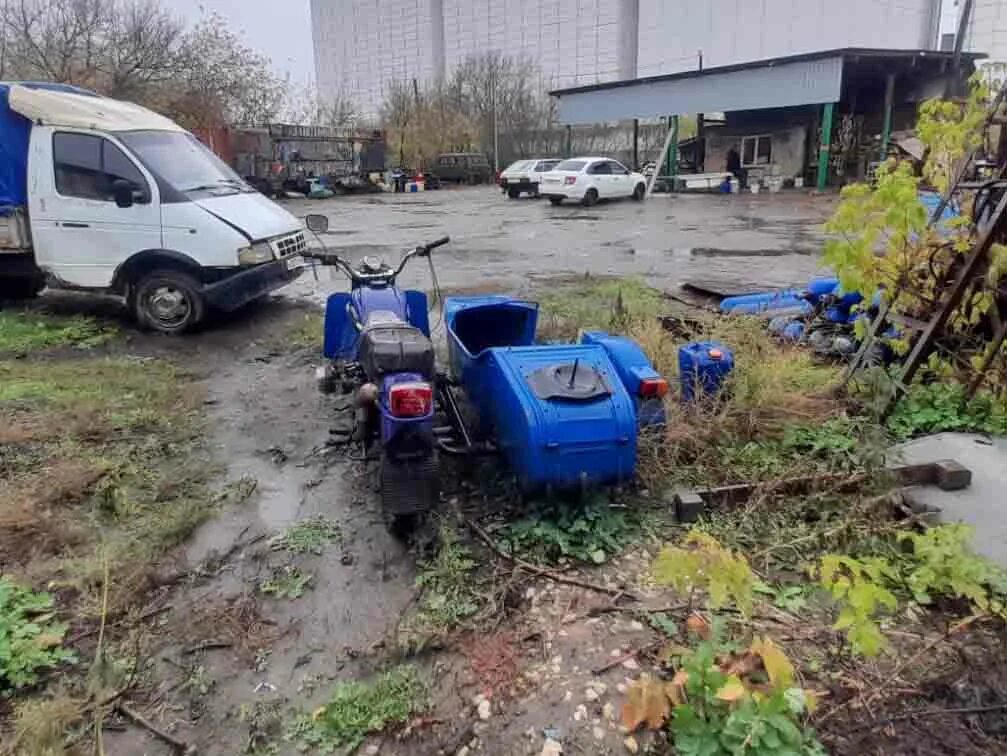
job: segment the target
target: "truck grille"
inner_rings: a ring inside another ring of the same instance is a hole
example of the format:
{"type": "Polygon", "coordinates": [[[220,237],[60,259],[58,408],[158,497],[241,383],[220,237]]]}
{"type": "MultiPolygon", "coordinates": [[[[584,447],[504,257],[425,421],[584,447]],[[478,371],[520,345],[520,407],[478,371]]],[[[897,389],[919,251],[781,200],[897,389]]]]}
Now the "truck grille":
{"type": "Polygon", "coordinates": [[[283,258],[292,255],[302,254],[306,249],[305,237],[303,232],[298,232],[274,239],[270,242],[277,258],[283,258]]]}

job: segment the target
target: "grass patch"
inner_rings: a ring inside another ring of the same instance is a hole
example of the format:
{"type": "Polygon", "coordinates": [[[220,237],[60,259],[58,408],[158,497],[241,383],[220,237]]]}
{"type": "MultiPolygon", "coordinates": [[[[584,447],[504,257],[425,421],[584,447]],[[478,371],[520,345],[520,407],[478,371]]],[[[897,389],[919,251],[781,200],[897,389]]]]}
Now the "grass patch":
{"type": "Polygon", "coordinates": [[[534,507],[529,515],[515,522],[507,524],[500,532],[498,539],[505,550],[532,561],[554,563],[564,560],[572,560],[592,564],[602,564],[639,536],[643,530],[642,518],[638,509],[611,507],[606,500],[600,498],[581,504],[558,502],[543,502],[534,507]]]}
{"type": "Polygon", "coordinates": [[[91,348],[104,343],[116,335],[116,328],[83,315],[62,316],[30,311],[0,311],[0,354],[5,353],[24,355],[34,351],[60,346],[72,346],[80,348],[91,348]]]}
{"type": "Polygon", "coordinates": [[[324,331],[324,313],[319,310],[304,313],[302,317],[297,318],[287,331],[284,339],[285,343],[297,348],[313,348],[320,351],[323,345],[324,331]]]}
{"type": "Polygon", "coordinates": [[[610,329],[617,333],[629,322],[639,319],[653,319],[666,312],[666,303],[660,292],[637,279],[601,279],[586,277],[583,281],[550,289],[540,296],[539,336],[545,340],[574,339],[580,329],[610,329]]]}
{"type": "Polygon", "coordinates": [[[365,682],[356,681],[340,683],[335,688],[329,701],[310,716],[303,716],[297,719],[288,731],[287,738],[306,748],[315,748],[324,753],[331,753],[340,748],[350,752],[359,747],[367,736],[407,722],[411,717],[425,710],[427,706],[427,692],[413,668],[408,666],[400,666],[365,682]]]}
{"type": "Polygon", "coordinates": [[[808,351],[777,343],[757,318],[710,317],[699,321],[699,327],[685,337],[671,335],[654,320],[637,320],[630,323],[626,333],[644,349],[659,372],[675,386],[679,383],[678,347],[689,340],[717,341],[734,350],[735,368],[719,396],[684,406],[674,389],[666,402],[667,426],[641,435],[639,471],[646,484],[658,487],[669,484],[699,486],[768,479],[811,472],[845,471],[859,466],[880,447],[877,426],[861,419],[847,417],[846,408],[828,396],[827,390],[839,373],[835,366],[818,363],[808,351]]]}
{"type": "Polygon", "coordinates": [[[296,567],[287,565],[273,570],[272,575],[259,584],[259,589],[262,593],[280,599],[295,600],[303,596],[305,592],[310,586],[314,576],[310,573],[304,573],[296,567]]]}
{"type": "Polygon", "coordinates": [[[443,523],[439,532],[439,541],[437,554],[419,563],[416,584],[421,590],[417,610],[403,622],[399,629],[400,640],[406,647],[418,648],[456,628],[478,613],[480,606],[479,599],[473,589],[472,579],[476,564],[469,549],[461,540],[456,529],[443,523]]]}
{"type": "Polygon", "coordinates": [[[56,586],[76,588],[92,599],[77,608],[84,617],[97,610],[96,591],[103,577],[102,559],[110,561],[112,609],[121,609],[146,586],[146,578],[160,556],[186,538],[213,510],[216,503],[207,486],[210,468],[198,461],[201,447],[200,390],[171,364],[157,360],[99,359],[44,361],[18,360],[0,362],[0,462],[7,473],[0,479],[0,548],[7,558],[8,567],[32,582],[55,581],[56,586]]]}
{"type": "Polygon", "coordinates": [[[341,530],[338,524],[320,514],[307,520],[292,524],[283,534],[270,539],[270,547],[275,550],[280,550],[298,554],[310,553],[320,556],[328,543],[340,537],[341,530]]]}

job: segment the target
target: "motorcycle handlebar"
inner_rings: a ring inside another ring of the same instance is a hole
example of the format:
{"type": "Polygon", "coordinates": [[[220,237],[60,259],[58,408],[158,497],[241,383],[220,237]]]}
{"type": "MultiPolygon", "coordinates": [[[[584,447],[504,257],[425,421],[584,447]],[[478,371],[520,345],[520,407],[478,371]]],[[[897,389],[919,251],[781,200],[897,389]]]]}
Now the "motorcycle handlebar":
{"type": "Polygon", "coordinates": [[[427,244],[422,247],[424,253],[429,254],[432,250],[436,248],[444,245],[450,242],[450,236],[445,236],[427,244]]]}
{"type": "MultiPolygon", "coordinates": [[[[302,253],[304,257],[317,259],[324,265],[334,265],[341,268],[350,278],[362,281],[389,278],[389,273],[371,274],[362,274],[352,269],[350,265],[336,254],[325,251],[310,250],[302,253]]],[[[428,256],[432,250],[449,243],[451,237],[445,236],[427,244],[419,246],[404,255],[398,266],[391,274],[391,278],[397,277],[403,270],[410,259],[414,256],[428,256]]]]}

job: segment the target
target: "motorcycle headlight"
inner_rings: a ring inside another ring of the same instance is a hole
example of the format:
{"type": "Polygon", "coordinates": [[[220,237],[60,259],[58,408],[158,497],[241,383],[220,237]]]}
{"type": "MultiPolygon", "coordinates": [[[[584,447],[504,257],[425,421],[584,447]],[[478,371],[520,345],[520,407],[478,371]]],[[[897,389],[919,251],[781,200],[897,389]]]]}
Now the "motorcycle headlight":
{"type": "Polygon", "coordinates": [[[240,265],[255,265],[272,261],[274,257],[273,251],[270,245],[266,242],[259,242],[249,246],[238,249],[238,260],[240,265]]]}

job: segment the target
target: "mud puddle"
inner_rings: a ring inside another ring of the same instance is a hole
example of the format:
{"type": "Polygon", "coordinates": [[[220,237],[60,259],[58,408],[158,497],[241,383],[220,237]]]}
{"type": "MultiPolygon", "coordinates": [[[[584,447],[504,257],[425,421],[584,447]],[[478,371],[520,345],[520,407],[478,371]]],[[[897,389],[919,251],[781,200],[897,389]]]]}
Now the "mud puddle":
{"type": "MultiPolygon", "coordinates": [[[[413,597],[415,560],[406,547],[387,532],[368,478],[359,463],[327,452],[331,429],[336,422],[331,398],[322,396],[314,386],[314,351],[282,348],[283,332],[304,315],[304,308],[274,299],[246,318],[187,340],[155,340],[156,350],[169,355],[188,347],[188,368],[206,377],[214,456],[222,467],[222,479],[255,489],[243,500],[228,507],[197,531],[184,550],[184,566],[191,578],[170,599],[171,611],[163,615],[164,644],[152,661],[160,689],[171,691],[161,708],[161,720],[177,737],[195,746],[200,754],[244,754],[250,728],[240,717],[264,703],[308,711],[329,692],[334,681],[353,674],[372,657],[413,597]],[[339,532],[320,553],[293,554],[273,548],[270,539],[292,524],[317,516],[335,525],[339,532]],[[299,598],[281,598],[263,593],[264,582],[292,570],[310,579],[299,598]],[[205,644],[213,649],[192,653],[205,644]]],[[[125,732],[106,734],[106,753],[123,755],[171,753],[164,744],[133,728],[125,732]]]]}

